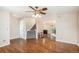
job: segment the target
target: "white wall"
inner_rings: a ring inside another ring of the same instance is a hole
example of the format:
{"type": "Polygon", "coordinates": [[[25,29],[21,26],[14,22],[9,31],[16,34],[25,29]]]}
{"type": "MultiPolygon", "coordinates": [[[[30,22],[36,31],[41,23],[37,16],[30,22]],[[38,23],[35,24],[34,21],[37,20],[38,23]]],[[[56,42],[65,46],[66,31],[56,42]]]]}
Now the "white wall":
{"type": "Polygon", "coordinates": [[[1,11],[0,14],[0,47],[3,46],[10,44],[10,22],[9,24],[10,20],[9,17],[9,13],[1,11]]]}
{"type": "Polygon", "coordinates": [[[37,19],[38,23],[37,27],[38,25],[38,33],[43,32],[44,26],[43,22],[45,22],[43,20],[45,19],[37,19]]]}
{"type": "Polygon", "coordinates": [[[56,36],[57,34],[56,40],[59,41],[68,43],[77,44],[77,17],[76,13],[69,13],[65,14],[61,14],[57,15],[56,22],[57,20],[56,27],[56,36]]]}
{"type": "Polygon", "coordinates": [[[20,20],[20,38],[26,39],[27,35],[26,28],[26,24],[24,20],[20,20]]]}
{"type": "Polygon", "coordinates": [[[79,11],[77,14],[77,44],[79,47],[79,11]]]}
{"type": "Polygon", "coordinates": [[[19,17],[16,16],[12,14],[10,14],[10,39],[13,39],[21,37],[20,36],[20,22],[19,17]]]}

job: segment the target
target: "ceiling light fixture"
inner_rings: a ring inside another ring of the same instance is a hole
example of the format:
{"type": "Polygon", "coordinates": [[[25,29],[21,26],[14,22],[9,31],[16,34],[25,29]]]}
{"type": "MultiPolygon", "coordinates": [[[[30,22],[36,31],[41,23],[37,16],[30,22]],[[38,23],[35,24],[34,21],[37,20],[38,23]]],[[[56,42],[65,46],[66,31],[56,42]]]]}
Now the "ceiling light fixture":
{"type": "Polygon", "coordinates": [[[37,17],[41,18],[41,15],[39,14],[34,15],[33,13],[32,17],[37,18],[37,17]]]}

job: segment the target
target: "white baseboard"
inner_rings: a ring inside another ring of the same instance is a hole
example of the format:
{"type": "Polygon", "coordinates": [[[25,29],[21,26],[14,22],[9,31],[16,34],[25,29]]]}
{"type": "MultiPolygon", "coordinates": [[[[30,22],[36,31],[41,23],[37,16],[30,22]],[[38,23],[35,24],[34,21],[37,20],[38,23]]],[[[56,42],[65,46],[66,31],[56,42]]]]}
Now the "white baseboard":
{"type": "Polygon", "coordinates": [[[6,42],[2,42],[0,45],[0,47],[7,46],[5,45],[10,45],[10,41],[4,41],[6,42]]]}
{"type": "Polygon", "coordinates": [[[70,42],[66,41],[56,40],[57,41],[70,44],[74,44],[77,45],[77,43],[75,42],[70,42]]]}
{"type": "Polygon", "coordinates": [[[12,38],[9,40],[18,39],[22,39],[27,40],[23,38],[18,38],[20,37],[16,38],[12,38]]]}

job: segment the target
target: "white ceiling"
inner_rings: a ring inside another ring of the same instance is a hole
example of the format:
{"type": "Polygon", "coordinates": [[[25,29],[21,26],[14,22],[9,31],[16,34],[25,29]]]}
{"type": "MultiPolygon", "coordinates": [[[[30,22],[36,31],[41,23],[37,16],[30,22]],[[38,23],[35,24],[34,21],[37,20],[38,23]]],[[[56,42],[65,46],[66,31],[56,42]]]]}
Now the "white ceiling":
{"type": "MultiPolygon", "coordinates": [[[[0,9],[0,11],[7,11],[11,13],[15,14],[21,17],[29,17],[34,13],[28,12],[24,12],[27,11],[34,11],[32,9],[27,6],[3,6],[5,7],[1,6],[0,9]]],[[[47,14],[47,16],[50,16],[55,13],[65,13],[74,12],[78,10],[78,7],[73,6],[75,7],[69,6],[71,7],[67,6],[40,6],[40,8],[45,7],[49,8],[48,9],[47,14]]]]}
{"type": "Polygon", "coordinates": [[[32,13],[26,12],[24,11],[32,11],[32,9],[30,9],[30,8],[26,6],[27,7],[23,6],[7,6],[5,7],[0,7],[1,12],[2,11],[6,11],[14,14],[21,17],[22,15],[22,17],[26,15],[28,16],[32,13]]]}

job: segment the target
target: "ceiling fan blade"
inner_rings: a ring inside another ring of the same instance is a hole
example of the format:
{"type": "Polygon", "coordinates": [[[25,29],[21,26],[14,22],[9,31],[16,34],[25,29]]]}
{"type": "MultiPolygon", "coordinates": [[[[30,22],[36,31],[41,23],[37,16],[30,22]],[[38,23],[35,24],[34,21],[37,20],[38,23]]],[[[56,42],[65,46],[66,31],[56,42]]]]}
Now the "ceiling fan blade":
{"type": "Polygon", "coordinates": [[[44,14],[45,14],[47,13],[41,12],[39,13],[44,14]]]}
{"type": "Polygon", "coordinates": [[[37,10],[32,7],[32,6],[28,6],[35,11],[37,10]]]}
{"type": "Polygon", "coordinates": [[[36,12],[34,11],[24,11],[27,12],[36,12]]]}
{"type": "Polygon", "coordinates": [[[42,12],[43,11],[49,10],[46,8],[42,8],[42,12]]]}

